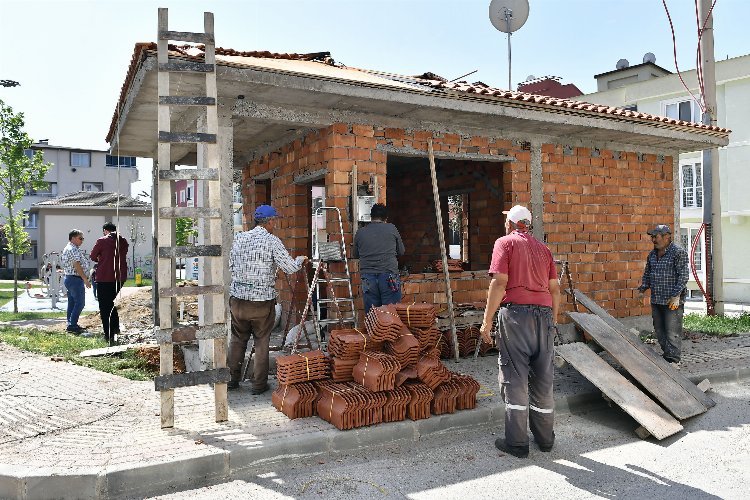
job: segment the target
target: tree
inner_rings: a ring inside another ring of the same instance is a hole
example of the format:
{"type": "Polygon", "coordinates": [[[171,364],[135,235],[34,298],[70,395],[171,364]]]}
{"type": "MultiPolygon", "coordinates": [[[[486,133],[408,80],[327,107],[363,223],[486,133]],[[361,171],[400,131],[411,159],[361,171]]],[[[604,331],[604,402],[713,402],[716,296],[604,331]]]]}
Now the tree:
{"type": "Polygon", "coordinates": [[[4,223],[4,230],[6,243],[4,248],[13,255],[14,269],[14,313],[18,312],[17,299],[18,269],[20,262],[20,256],[29,251],[31,246],[29,236],[23,227],[24,211],[15,212],[15,206],[23,197],[28,188],[41,189],[45,187],[44,177],[51,164],[43,163],[43,157],[40,151],[27,155],[34,141],[23,131],[24,123],[23,113],[16,113],[0,99],[0,196],[4,197],[3,206],[4,210],[0,210],[0,218],[4,223]]]}
{"type": "MultiPolygon", "coordinates": [[[[184,217],[175,219],[175,234],[176,246],[186,246],[193,241],[190,240],[198,235],[198,231],[195,225],[195,220],[191,218],[184,217]]],[[[187,274],[185,268],[185,259],[181,258],[180,260],[183,265],[182,277],[185,278],[187,274]]]]}

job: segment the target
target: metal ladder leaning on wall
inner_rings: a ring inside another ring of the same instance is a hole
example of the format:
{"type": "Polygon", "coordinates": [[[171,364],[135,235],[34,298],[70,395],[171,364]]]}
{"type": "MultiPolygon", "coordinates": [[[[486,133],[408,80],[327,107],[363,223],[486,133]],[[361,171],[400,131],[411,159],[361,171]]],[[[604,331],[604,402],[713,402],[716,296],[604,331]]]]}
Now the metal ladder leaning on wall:
{"type": "Polygon", "coordinates": [[[318,339],[321,339],[320,329],[321,325],[350,323],[356,327],[357,320],[350,274],[344,239],[343,226],[340,210],[336,207],[321,206],[314,211],[313,238],[314,244],[313,265],[316,269],[321,268],[312,284],[317,295],[316,307],[317,321],[315,326],[318,339]],[[320,241],[318,231],[318,217],[324,217],[325,228],[328,224],[326,216],[328,211],[333,211],[337,216],[338,232],[334,236],[339,240],[329,241],[320,241]],[[344,268],[344,273],[333,273],[328,266],[333,262],[343,262],[344,268]],[[325,298],[321,298],[321,290],[325,286],[329,295],[325,298]],[[335,311],[338,318],[332,318],[330,313],[335,311]],[[345,294],[336,294],[335,290],[342,291],[345,294]],[[322,320],[322,314],[325,310],[326,318],[322,320]]]}
{"type": "Polygon", "coordinates": [[[217,423],[228,419],[227,393],[228,369],[226,365],[227,341],[226,308],[223,267],[227,266],[227,252],[222,251],[222,217],[220,190],[222,181],[219,168],[217,94],[213,13],[204,12],[204,33],[195,33],[168,31],[168,10],[160,7],[158,25],[158,187],[154,208],[158,207],[156,244],[158,248],[158,324],[156,335],[160,348],[160,374],[155,380],[156,389],[161,392],[161,428],[174,427],[174,388],[214,383],[215,417],[217,423]],[[213,339],[213,369],[181,374],[173,374],[173,352],[175,343],[204,341],[213,339]],[[205,131],[183,133],[171,131],[171,109],[178,106],[205,107],[205,131]],[[203,182],[208,194],[204,207],[175,207],[174,182],[179,180],[195,180],[203,182]],[[205,75],[205,96],[170,95],[170,73],[205,75]],[[177,287],[175,277],[175,260],[184,257],[203,257],[198,286],[177,287]],[[195,294],[199,299],[199,326],[175,326],[175,297],[195,294]],[[205,62],[169,60],[168,40],[205,44],[205,62]],[[188,217],[201,221],[198,227],[201,245],[175,246],[175,218],[188,217]],[[174,170],[171,157],[171,144],[195,143],[197,148],[197,169],[174,170]]]}

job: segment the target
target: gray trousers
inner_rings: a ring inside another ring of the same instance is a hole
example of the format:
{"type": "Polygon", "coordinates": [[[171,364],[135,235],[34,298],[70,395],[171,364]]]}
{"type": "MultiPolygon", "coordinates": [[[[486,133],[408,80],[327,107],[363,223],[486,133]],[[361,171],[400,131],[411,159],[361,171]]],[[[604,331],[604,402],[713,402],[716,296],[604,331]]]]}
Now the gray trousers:
{"type": "Polygon", "coordinates": [[[663,357],[670,362],[679,362],[681,358],[681,345],[683,333],[683,326],[684,304],[681,304],[677,310],[670,310],[668,305],[652,304],[652,316],[653,324],[657,339],[663,352],[663,357]]]}
{"type": "Polygon", "coordinates": [[[501,308],[498,314],[499,329],[497,342],[499,349],[499,372],[498,379],[502,396],[505,403],[505,437],[507,445],[516,446],[529,446],[528,430],[529,426],[537,443],[541,445],[553,445],[555,437],[553,428],[554,420],[553,377],[554,333],[552,313],[549,307],[530,305],[509,305],[501,308]]]}
{"type": "Polygon", "coordinates": [[[269,366],[269,351],[270,337],[275,319],[275,307],[276,300],[260,301],[250,301],[230,296],[231,330],[231,336],[229,358],[230,377],[232,381],[240,381],[242,364],[244,360],[249,339],[252,334],[254,340],[255,356],[253,362],[253,379],[252,388],[257,389],[262,389],[267,385],[269,366]]]}

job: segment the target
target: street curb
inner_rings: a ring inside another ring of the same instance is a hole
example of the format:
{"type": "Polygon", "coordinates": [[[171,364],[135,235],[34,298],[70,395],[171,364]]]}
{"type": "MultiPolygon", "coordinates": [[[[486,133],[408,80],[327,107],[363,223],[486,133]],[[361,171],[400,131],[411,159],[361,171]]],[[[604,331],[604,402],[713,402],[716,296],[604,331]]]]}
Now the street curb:
{"type": "MultiPolygon", "coordinates": [[[[80,470],[73,474],[44,474],[44,469],[34,469],[32,475],[25,475],[27,467],[0,465],[0,498],[38,499],[51,498],[117,498],[159,494],[180,489],[202,487],[237,476],[265,465],[330,453],[352,451],[364,448],[381,446],[397,442],[417,442],[424,436],[499,426],[504,422],[504,404],[498,403],[468,411],[462,410],[452,414],[438,415],[415,421],[408,420],[355,429],[343,432],[333,429],[300,436],[278,438],[254,447],[232,446],[208,455],[163,463],[134,467],[80,470]]],[[[573,413],[596,408],[606,404],[599,391],[555,398],[555,414],[573,413]]],[[[750,378],[750,367],[730,371],[692,374],[687,377],[696,384],[707,377],[711,383],[732,382],[750,378]]]]}

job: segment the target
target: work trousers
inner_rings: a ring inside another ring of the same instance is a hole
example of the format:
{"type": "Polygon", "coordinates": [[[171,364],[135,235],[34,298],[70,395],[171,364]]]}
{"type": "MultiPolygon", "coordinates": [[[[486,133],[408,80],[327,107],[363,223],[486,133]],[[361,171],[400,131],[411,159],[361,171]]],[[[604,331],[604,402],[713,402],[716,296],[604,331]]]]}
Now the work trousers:
{"type": "Polygon", "coordinates": [[[75,275],[65,275],[64,280],[64,285],[67,290],[67,329],[70,330],[79,330],[78,320],[85,305],[85,287],[82,277],[75,275]]]}
{"type": "Polygon", "coordinates": [[[365,317],[372,307],[379,307],[383,305],[399,303],[402,297],[400,274],[386,272],[384,273],[361,273],[361,284],[363,295],[365,317]]]}
{"type": "Polygon", "coordinates": [[[115,335],[120,333],[119,315],[117,309],[114,305],[114,301],[116,297],[123,285],[123,282],[97,282],[99,308],[105,339],[112,345],[115,339],[115,335]]]}
{"type": "Polygon", "coordinates": [[[684,304],[680,304],[679,308],[675,310],[670,310],[668,305],[652,304],[652,315],[653,325],[657,339],[662,349],[664,358],[670,362],[679,362],[681,358],[681,344],[683,332],[683,326],[684,304]]]}
{"type": "Polygon", "coordinates": [[[248,341],[252,335],[254,342],[255,356],[253,363],[253,389],[261,390],[265,388],[268,380],[270,335],[275,321],[275,299],[264,301],[249,301],[230,296],[231,332],[229,363],[231,381],[239,382],[241,378],[241,369],[245,357],[248,341]]]}
{"type": "Polygon", "coordinates": [[[555,437],[553,428],[554,420],[553,377],[554,327],[551,308],[537,305],[509,305],[501,308],[498,314],[499,329],[497,342],[499,349],[499,372],[498,379],[505,406],[505,435],[506,443],[511,446],[529,446],[528,430],[529,426],[537,443],[543,446],[553,445],[555,437]]]}

